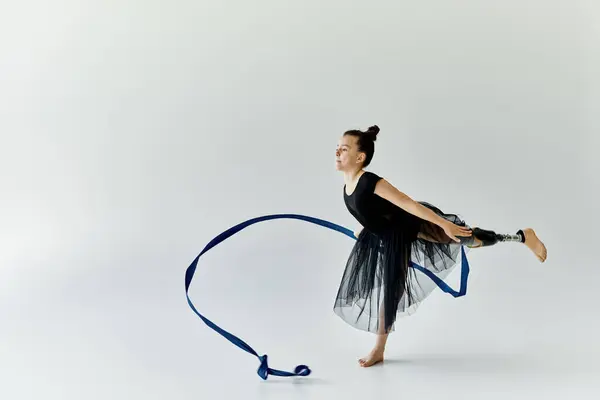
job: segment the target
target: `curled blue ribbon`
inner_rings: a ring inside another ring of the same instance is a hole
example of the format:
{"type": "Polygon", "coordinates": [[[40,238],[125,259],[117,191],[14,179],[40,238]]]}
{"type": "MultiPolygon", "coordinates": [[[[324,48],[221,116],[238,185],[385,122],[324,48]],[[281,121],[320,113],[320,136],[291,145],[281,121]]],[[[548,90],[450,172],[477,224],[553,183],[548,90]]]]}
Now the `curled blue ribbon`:
{"type": "MultiPolygon", "coordinates": [[[[296,214],[274,214],[251,219],[230,228],[220,234],[211,240],[194,260],[186,270],[185,279],[185,286],[187,302],[191,308],[208,326],[227,339],[233,344],[245,351],[256,356],[260,362],[257,373],[263,380],[267,380],[269,375],[285,377],[300,376],[308,376],[312,372],[308,366],[304,365],[299,365],[295,367],[293,372],[284,371],[270,368],[267,361],[268,356],[265,354],[261,356],[250,346],[239,338],[221,328],[199,313],[189,297],[189,287],[193,278],[200,257],[209,250],[246,227],[259,222],[275,219],[281,219],[285,218],[302,220],[316,224],[337,231],[355,239],[353,232],[349,229],[328,221],[308,216],[296,214]]],[[[467,280],[469,272],[469,266],[463,246],[461,246],[461,279],[459,291],[454,290],[438,277],[430,271],[415,263],[411,262],[412,267],[424,273],[433,280],[440,289],[445,292],[450,294],[454,297],[465,296],[467,287],[467,280]]]]}

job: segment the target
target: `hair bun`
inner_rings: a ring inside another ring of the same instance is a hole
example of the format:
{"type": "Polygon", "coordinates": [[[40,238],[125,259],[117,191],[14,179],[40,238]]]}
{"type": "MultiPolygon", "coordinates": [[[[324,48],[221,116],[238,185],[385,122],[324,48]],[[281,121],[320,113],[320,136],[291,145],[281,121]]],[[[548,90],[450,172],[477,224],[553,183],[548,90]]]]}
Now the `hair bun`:
{"type": "Polygon", "coordinates": [[[368,128],[368,132],[370,132],[374,134],[377,134],[380,130],[380,128],[376,125],[374,125],[368,128]]]}
{"type": "Polygon", "coordinates": [[[367,131],[365,133],[372,137],[373,140],[376,140],[376,137],[380,130],[380,128],[376,125],[372,125],[374,126],[369,127],[367,131]]]}

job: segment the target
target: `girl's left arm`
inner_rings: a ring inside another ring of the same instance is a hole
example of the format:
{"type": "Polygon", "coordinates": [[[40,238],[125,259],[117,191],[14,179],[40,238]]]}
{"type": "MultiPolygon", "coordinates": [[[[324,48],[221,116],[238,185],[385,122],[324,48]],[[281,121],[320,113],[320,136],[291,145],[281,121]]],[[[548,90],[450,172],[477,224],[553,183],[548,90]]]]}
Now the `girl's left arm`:
{"type": "Polygon", "coordinates": [[[453,239],[457,236],[470,236],[471,232],[469,228],[458,226],[443,218],[428,208],[415,201],[407,195],[397,189],[391,184],[389,182],[382,178],[377,183],[375,187],[375,194],[376,194],[408,212],[420,218],[433,223],[441,227],[450,234],[453,239]]]}

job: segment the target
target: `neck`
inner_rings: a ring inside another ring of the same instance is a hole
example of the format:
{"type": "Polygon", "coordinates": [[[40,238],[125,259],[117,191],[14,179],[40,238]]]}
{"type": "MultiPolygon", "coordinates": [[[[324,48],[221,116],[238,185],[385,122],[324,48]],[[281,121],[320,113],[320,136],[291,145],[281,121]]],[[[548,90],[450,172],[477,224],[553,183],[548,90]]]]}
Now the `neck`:
{"type": "Polygon", "coordinates": [[[344,183],[349,186],[352,186],[360,176],[363,172],[362,168],[359,169],[350,171],[344,171],[343,176],[344,174],[344,183]]]}

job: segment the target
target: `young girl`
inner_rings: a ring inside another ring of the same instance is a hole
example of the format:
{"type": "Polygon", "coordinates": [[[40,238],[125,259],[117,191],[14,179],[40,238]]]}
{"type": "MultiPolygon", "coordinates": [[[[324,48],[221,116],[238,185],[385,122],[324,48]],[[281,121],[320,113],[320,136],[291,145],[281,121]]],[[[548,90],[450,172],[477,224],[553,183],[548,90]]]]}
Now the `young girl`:
{"type": "Polygon", "coordinates": [[[394,330],[394,323],[398,315],[410,315],[435,288],[435,283],[421,272],[409,267],[412,260],[443,280],[457,264],[461,246],[472,248],[494,245],[499,242],[522,242],[544,263],[546,259],[546,248],[532,229],[519,230],[516,234],[498,234],[493,231],[476,228],[472,229],[455,214],[446,214],[431,204],[415,201],[375,174],[364,170],[371,162],[374,152],[374,143],[380,128],[373,125],[365,132],[358,130],[349,130],[342,135],[336,150],[336,169],[344,173],[344,201],[349,211],[364,228],[355,233],[357,240],[349,256],[334,305],[334,312],[353,327],[377,334],[375,346],[367,356],[358,360],[361,366],[368,367],[382,361],[388,334],[394,330]]]}

